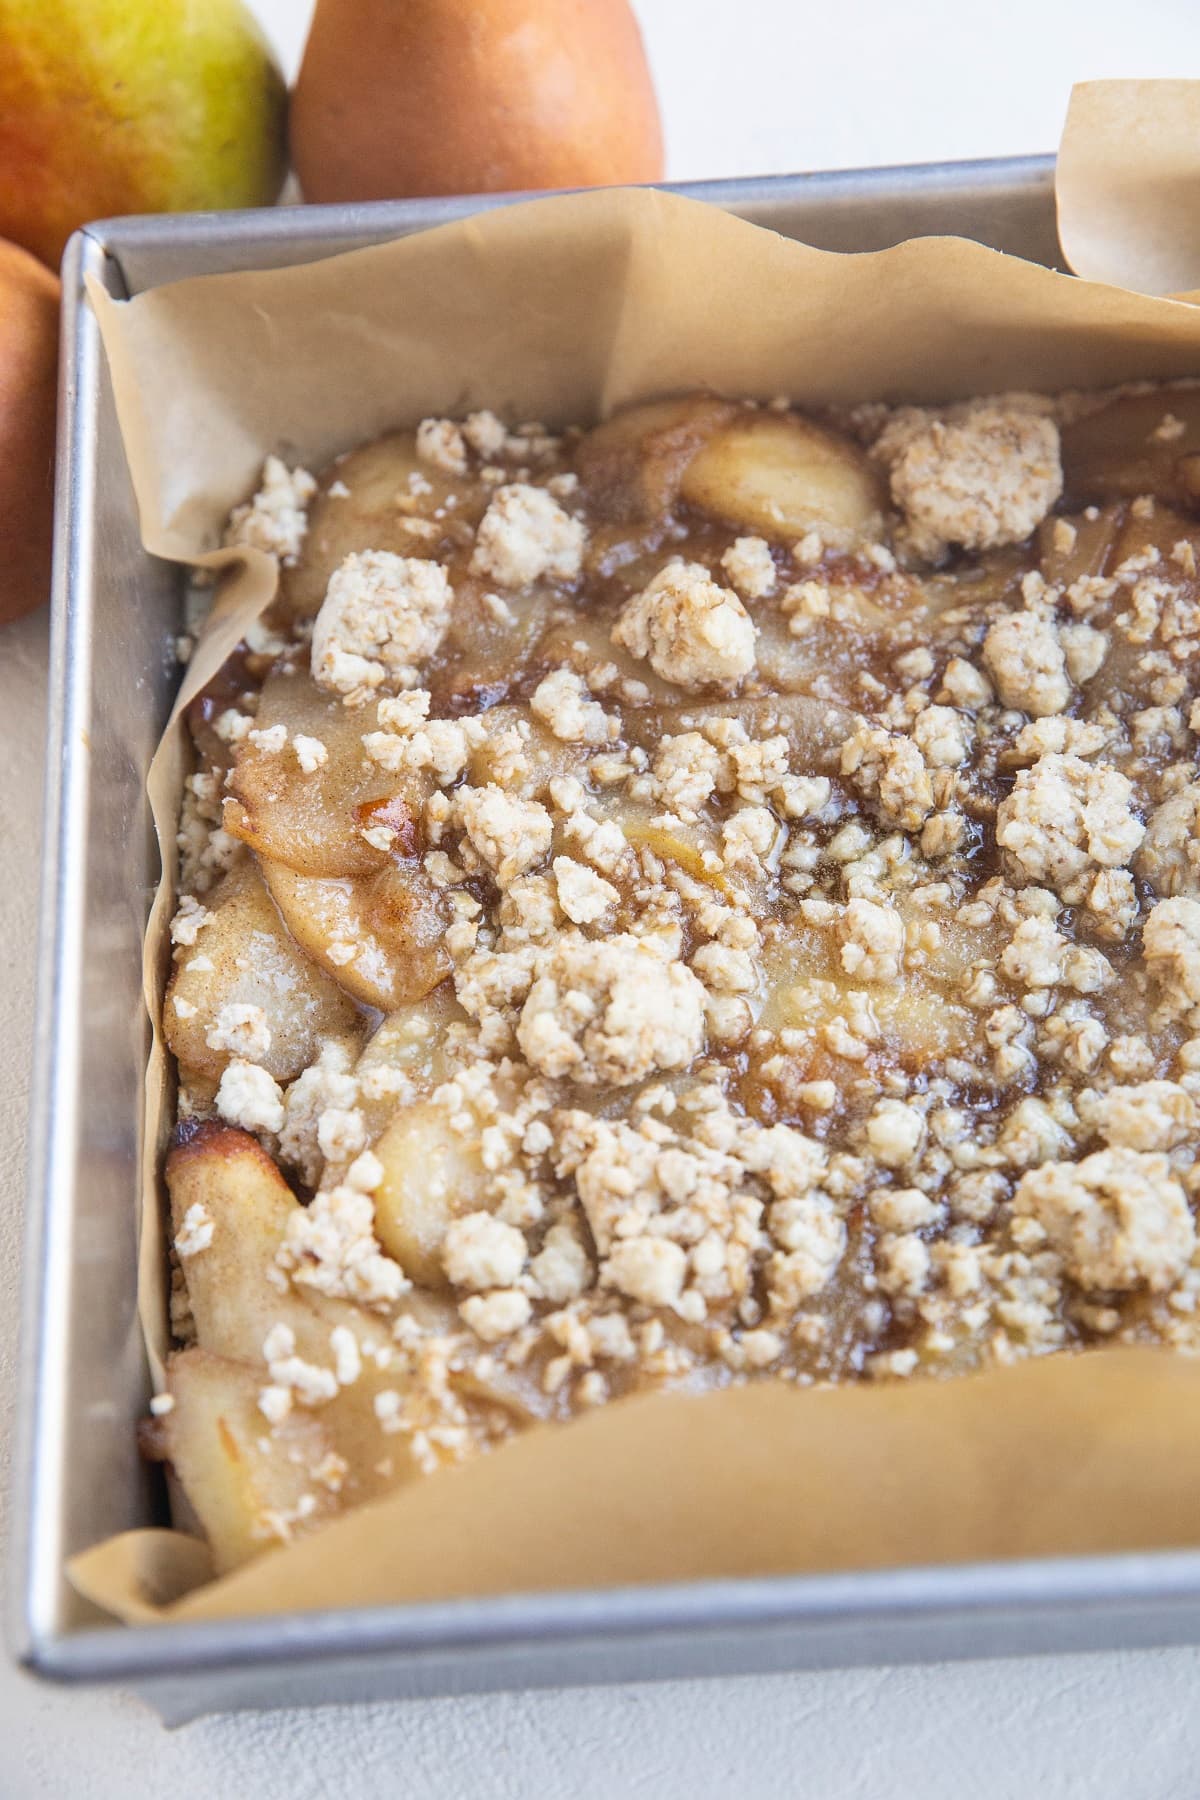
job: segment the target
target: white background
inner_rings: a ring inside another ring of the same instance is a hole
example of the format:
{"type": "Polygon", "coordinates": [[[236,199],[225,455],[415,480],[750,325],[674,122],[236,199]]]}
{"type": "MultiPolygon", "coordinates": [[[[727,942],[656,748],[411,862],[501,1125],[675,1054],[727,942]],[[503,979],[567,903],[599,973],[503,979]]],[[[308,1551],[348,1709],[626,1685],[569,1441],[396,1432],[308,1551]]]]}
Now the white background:
{"type": "MultiPolygon", "coordinates": [[[[609,1800],[628,1793],[664,1800],[809,1796],[822,1800],[988,1800],[1035,1794],[1039,1800],[1188,1800],[1200,1792],[1200,1654],[1192,1650],[480,1698],[208,1720],[168,1735],[138,1702],[119,1695],[42,1689],[0,1663],[0,1800],[131,1800],[174,1793],[196,1800],[302,1800],[335,1793],[349,1800],[525,1800],[609,1800]]],[[[1184,0],[1011,0],[1003,7],[947,0],[639,0],[663,106],[671,177],[684,178],[1047,150],[1055,146],[1072,80],[1103,76],[1200,74],[1200,10],[1184,0]]],[[[0,894],[0,1195],[0,1364],[5,1428],[10,1421],[41,749],[46,624],[44,614],[0,635],[0,831],[8,872],[0,894]]],[[[310,11],[307,0],[256,0],[290,73],[295,67],[310,11]]]]}

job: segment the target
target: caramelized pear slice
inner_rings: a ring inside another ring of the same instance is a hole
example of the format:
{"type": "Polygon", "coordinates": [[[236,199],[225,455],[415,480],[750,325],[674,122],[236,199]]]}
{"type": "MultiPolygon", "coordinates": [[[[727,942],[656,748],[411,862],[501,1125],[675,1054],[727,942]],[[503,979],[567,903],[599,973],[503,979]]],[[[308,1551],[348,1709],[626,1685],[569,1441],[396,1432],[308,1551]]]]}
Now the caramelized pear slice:
{"type": "Polygon", "coordinates": [[[217,1082],[229,1061],[229,1050],[212,1048],[206,1040],[223,1008],[234,1003],[260,1007],[270,1031],[270,1047],[260,1061],[277,1082],[290,1081],[315,1059],[322,1039],[355,1029],[356,1011],[334,982],[297,949],[250,858],[242,860],[230,871],[206,902],[211,915],[192,946],[178,946],[163,1012],[164,1030],[169,1047],[189,1076],[217,1082]]]}
{"type": "Polygon", "coordinates": [[[418,457],[414,432],[397,432],[340,458],[323,473],[319,492],[309,509],[308,528],[299,563],[284,571],[276,610],[281,617],[295,619],[315,616],[323,602],[330,577],[348,554],[369,550],[386,551],[402,556],[447,558],[468,545],[491,492],[475,476],[454,474],[418,457]]]}
{"type": "Polygon", "coordinates": [[[412,1280],[429,1289],[446,1287],[438,1253],[448,1225],[455,1216],[487,1206],[490,1179],[482,1161],[479,1130],[463,1132],[452,1127],[453,1108],[432,1094],[451,1074],[445,1054],[448,1031],[468,1018],[448,981],[421,1003],[397,1009],[381,1025],[360,1056],[355,1072],[359,1088],[359,1105],[366,1118],[371,1145],[385,1172],[375,1193],[376,1233],[387,1252],[396,1258],[412,1280]]]}
{"type": "Polygon", "coordinates": [[[729,896],[735,891],[732,882],[719,868],[711,869],[705,861],[705,851],[715,848],[712,833],[694,825],[687,828],[687,834],[641,818],[630,818],[623,808],[616,815],[622,820],[625,837],[634,848],[647,850],[661,862],[677,867],[693,879],[709,886],[723,895],[729,896]]]}
{"type": "Polygon", "coordinates": [[[283,1321],[307,1339],[311,1336],[311,1309],[296,1295],[269,1283],[268,1274],[298,1201],[258,1141],[243,1131],[211,1121],[184,1131],[166,1161],[173,1238],[179,1234],[190,1210],[198,1205],[213,1225],[210,1243],[202,1251],[181,1258],[198,1341],[202,1347],[222,1357],[248,1363],[260,1360],[262,1343],[273,1324],[283,1321]]]}
{"type": "Polygon", "coordinates": [[[1190,508],[1200,503],[1200,387],[1118,396],[1103,407],[1064,426],[1060,432],[1065,494],[1070,505],[1149,495],[1190,508]]]}
{"type": "Polygon", "coordinates": [[[927,634],[929,617],[941,598],[909,575],[891,574],[881,583],[880,572],[859,559],[848,558],[823,567],[814,585],[815,601],[826,610],[813,614],[784,611],[782,594],[752,608],[757,628],[756,661],[758,679],[784,695],[814,690],[828,694],[839,690],[851,699],[861,696],[861,675],[865,660],[889,644],[908,621],[918,622],[923,636],[927,634]]]}
{"type": "Polygon", "coordinates": [[[428,1098],[399,1111],[373,1147],[384,1169],[383,1181],[375,1192],[376,1234],[388,1253],[395,1257],[410,1278],[426,1288],[439,1289],[447,1286],[439,1252],[452,1219],[485,1207],[489,1178],[482,1161],[478,1134],[454,1130],[448,1106],[428,1098]]]}
{"type": "Polygon", "coordinates": [[[714,432],[737,416],[738,407],[704,394],[640,404],[623,410],[585,435],[577,448],[575,464],[593,510],[601,517],[624,522],[653,521],[662,517],[677,500],[681,481],[691,460],[714,432]]]}
{"type": "MultiPolygon", "coordinates": [[[[605,615],[594,612],[582,612],[575,616],[559,617],[549,628],[537,648],[534,660],[537,673],[548,672],[555,668],[568,668],[583,676],[609,664],[626,683],[636,683],[647,695],[665,699],[678,694],[678,688],[663,680],[651,667],[648,661],[635,657],[622,646],[613,642],[611,634],[620,608],[615,607],[605,615]]],[[[639,571],[645,580],[631,579],[628,588],[629,597],[639,591],[662,566],[666,558],[659,556],[639,571]]],[[[625,698],[621,709],[627,712],[638,703],[634,699],[625,698]]],[[[623,580],[630,571],[622,571],[623,580]]]]}
{"type": "Polygon", "coordinates": [[[299,565],[283,572],[281,597],[274,611],[282,621],[315,616],[323,603],[330,578],[348,554],[373,550],[438,561],[447,567],[455,599],[445,640],[421,677],[433,694],[435,712],[473,710],[475,701],[488,701],[518,675],[558,597],[539,588],[498,598],[468,566],[476,527],[495,491],[495,483],[482,483],[477,472],[457,475],[417,457],[413,432],[393,434],[339,460],[326,472],[309,516],[309,527],[299,565]]]}
{"type": "Polygon", "coordinates": [[[297,1408],[269,1434],[257,1400],[265,1379],[263,1368],[232,1361],[195,1347],[170,1357],[166,1387],[175,1404],[155,1435],[165,1458],[171,1462],[211,1547],[217,1575],[227,1573],[257,1555],[302,1522],[306,1532],[339,1511],[337,1495],[312,1477],[335,1449],[326,1418],[314,1411],[297,1408]]]}
{"type": "Polygon", "coordinates": [[[1083,512],[1070,516],[1050,516],[1039,526],[1037,535],[1040,569],[1046,581],[1065,588],[1082,578],[1104,576],[1112,566],[1126,511],[1122,503],[1107,503],[1091,519],[1083,512]]]}
{"type": "MultiPolygon", "coordinates": [[[[1176,545],[1182,542],[1190,543],[1194,557],[1200,551],[1200,520],[1189,516],[1162,502],[1157,502],[1148,513],[1129,508],[1111,557],[1114,567],[1150,548],[1157,549],[1163,558],[1170,558],[1176,545]]],[[[1172,574],[1177,580],[1181,571],[1173,570],[1172,574]]]]}
{"type": "Polygon", "coordinates": [[[562,599],[551,591],[537,588],[497,596],[477,577],[467,574],[454,577],[455,600],[445,640],[422,677],[431,694],[433,716],[474,714],[491,705],[519,680],[547,627],[548,620],[562,599]]]}
{"type": "Polygon", "coordinates": [[[345,992],[363,1004],[387,1011],[426,995],[449,973],[451,962],[443,941],[447,922],[442,897],[417,862],[392,863],[367,876],[316,879],[264,857],[262,864],[264,879],[286,925],[300,946],[345,992]]]}
{"type": "Polygon", "coordinates": [[[813,526],[850,543],[880,537],[886,500],[881,481],[861,450],[849,439],[797,415],[761,411],[741,417],[711,437],[687,465],[681,484],[681,496],[694,507],[774,540],[788,540],[802,535],[813,526]]]}
{"type": "Polygon", "coordinates": [[[289,734],[282,750],[268,750],[246,738],[239,744],[223,820],[226,829],[264,856],[311,877],[353,876],[383,867],[388,855],[363,837],[381,803],[389,801],[405,828],[397,847],[404,852],[415,849],[415,834],[409,822],[418,815],[429,785],[423,777],[387,775],[365,755],[363,736],[379,729],[376,703],[348,708],[339,698],[321,693],[307,672],[273,674],[265,684],[256,724],[259,730],[282,724],[289,734]],[[325,747],[325,761],[309,773],[304,772],[295,749],[296,737],[310,737],[325,747]]]}
{"type": "Polygon", "coordinates": [[[358,1084],[358,1107],[365,1117],[370,1144],[375,1142],[401,1107],[427,1094],[447,1077],[445,1046],[450,1025],[468,1023],[468,1015],[456,999],[452,982],[445,981],[420,1000],[403,1005],[388,1015],[365,1045],[353,1071],[358,1084]]]}
{"type": "Polygon", "coordinates": [[[191,1208],[198,1204],[213,1226],[208,1245],[181,1258],[200,1347],[249,1364],[261,1359],[263,1340],[274,1325],[285,1323],[295,1335],[297,1354],[322,1366],[330,1361],[330,1330],[340,1325],[352,1328],[364,1353],[382,1352],[391,1341],[390,1310],[413,1311],[421,1321],[441,1330],[446,1318],[440,1302],[406,1295],[382,1312],[323,1292],[307,1282],[279,1282],[275,1255],[287,1235],[289,1222],[304,1210],[268,1155],[250,1134],[209,1120],[191,1131],[168,1155],[166,1170],[173,1234],[178,1235],[191,1208]]]}
{"type": "MultiPolygon", "coordinates": [[[[1107,563],[1109,573],[1148,551],[1157,551],[1163,560],[1163,573],[1178,592],[1165,606],[1161,630],[1166,637],[1188,631],[1187,621],[1200,591],[1200,582],[1187,573],[1188,559],[1185,552],[1178,561],[1174,553],[1178,545],[1190,547],[1192,568],[1200,558],[1200,519],[1191,518],[1158,501],[1149,511],[1128,507],[1107,563]]],[[[1109,643],[1101,669],[1088,684],[1089,703],[1094,705],[1111,696],[1118,710],[1127,703],[1127,697],[1144,683],[1146,646],[1139,632],[1124,629],[1134,605],[1131,582],[1119,585],[1113,594],[1101,599],[1087,616],[1089,624],[1108,631],[1109,643]]]]}
{"type": "MultiPolygon", "coordinates": [[[[382,1313],[293,1280],[281,1281],[275,1256],[300,1205],[265,1152],[249,1134],[207,1122],[171,1152],[167,1165],[173,1232],[178,1235],[191,1208],[198,1205],[213,1225],[208,1246],[181,1257],[200,1350],[253,1372],[258,1436],[266,1436],[270,1422],[257,1405],[257,1394],[271,1379],[262,1349],[270,1331],[282,1324],[293,1334],[296,1355],[315,1368],[332,1371],[337,1360],[334,1330],[350,1331],[358,1347],[362,1369],[312,1410],[325,1433],[322,1443],[350,1464],[341,1491],[343,1500],[359,1500],[413,1471],[405,1447],[382,1436],[374,1410],[375,1394],[404,1383],[394,1365],[391,1312],[410,1312],[434,1330],[445,1330],[454,1318],[446,1304],[433,1296],[407,1294],[382,1313]],[[381,1481],[376,1461],[395,1449],[391,1474],[381,1481]]],[[[285,1424],[306,1409],[297,1403],[285,1424]]],[[[284,1435],[279,1461],[285,1460],[288,1443],[284,1435]]]]}
{"type": "MultiPolygon", "coordinates": [[[[983,932],[946,922],[937,947],[919,961],[909,955],[902,979],[864,982],[847,973],[841,959],[841,941],[835,934],[803,925],[798,919],[768,938],[764,969],[768,994],[758,1023],[774,1032],[789,1028],[809,1033],[815,1047],[824,1045],[824,1028],[836,1020],[846,1025],[848,1004],[856,1008],[864,995],[869,1007],[868,1049],[877,1045],[911,1070],[923,1069],[936,1058],[963,1053],[978,1031],[978,1015],[961,1002],[961,993],[976,960],[997,956],[1004,940],[997,925],[983,932]]],[[[836,1073],[845,1080],[859,1065],[835,1058],[836,1073]]],[[[925,920],[920,908],[899,907],[906,923],[925,920]]]]}
{"type": "Polygon", "coordinates": [[[487,734],[483,741],[472,749],[468,766],[468,781],[477,787],[494,781],[516,797],[545,799],[551,780],[562,775],[581,774],[591,758],[597,754],[597,746],[562,741],[523,703],[494,707],[486,716],[487,734]],[[510,758],[515,746],[514,732],[519,734],[523,749],[515,768],[510,758]]]}

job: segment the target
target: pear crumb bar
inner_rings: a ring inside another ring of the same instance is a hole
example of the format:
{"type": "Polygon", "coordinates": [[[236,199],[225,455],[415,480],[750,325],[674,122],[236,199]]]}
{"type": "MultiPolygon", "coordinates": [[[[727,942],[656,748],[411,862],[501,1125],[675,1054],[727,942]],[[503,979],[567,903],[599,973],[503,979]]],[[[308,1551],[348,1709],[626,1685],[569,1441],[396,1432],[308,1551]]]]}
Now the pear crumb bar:
{"type": "Polygon", "coordinates": [[[195,756],[179,824],[180,883],[163,1028],[178,1066],[178,1121],[166,1168],[172,1211],[174,1353],[142,1441],[173,1464],[223,1570],[342,1511],[524,1430],[647,1388],[936,1376],[1117,1339],[1194,1347],[1200,1274],[1193,1214],[1200,1065],[1200,578],[1200,388],[1183,384],[1052,398],[1014,393],[938,408],[866,406],[836,417],[699,395],[636,406],[589,430],[434,418],[342,456],[318,479],[273,457],[226,536],[279,557],[278,598],[189,713],[195,756]]]}

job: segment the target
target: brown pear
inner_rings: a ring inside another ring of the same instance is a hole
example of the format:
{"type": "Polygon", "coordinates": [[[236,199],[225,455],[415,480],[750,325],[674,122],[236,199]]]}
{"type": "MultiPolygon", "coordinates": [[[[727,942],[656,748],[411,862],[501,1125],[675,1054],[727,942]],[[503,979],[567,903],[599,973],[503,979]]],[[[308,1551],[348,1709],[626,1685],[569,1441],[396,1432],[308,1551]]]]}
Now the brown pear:
{"type": "Polygon", "coordinates": [[[652,182],[662,177],[662,141],[657,104],[637,24],[625,0],[360,0],[318,0],[291,111],[291,153],[307,200],[338,201],[652,182]]]}
{"type": "Polygon", "coordinates": [[[57,277],[19,246],[0,239],[0,623],[33,609],[48,596],[53,488],[60,285],[57,277]]]}

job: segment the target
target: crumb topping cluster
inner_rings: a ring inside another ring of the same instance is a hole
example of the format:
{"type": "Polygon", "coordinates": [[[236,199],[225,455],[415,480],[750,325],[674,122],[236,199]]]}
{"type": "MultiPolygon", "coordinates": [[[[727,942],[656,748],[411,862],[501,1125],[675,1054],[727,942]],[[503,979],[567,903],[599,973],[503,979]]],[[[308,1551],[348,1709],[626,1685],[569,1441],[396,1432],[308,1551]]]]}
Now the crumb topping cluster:
{"type": "MultiPolygon", "coordinates": [[[[273,551],[285,566],[280,600],[191,713],[196,756],[180,819],[181,886],[164,1028],[179,1063],[183,1131],[250,1133],[277,1225],[250,1233],[211,1152],[174,1181],[178,1358],[216,1350],[197,1285],[207,1264],[253,1284],[257,1339],[239,1348],[262,1468],[291,1471],[254,1529],[285,1537],[387,1484],[487,1447],[514,1430],[653,1385],[935,1376],[1114,1339],[1197,1347],[1196,1137],[1200,1126],[1200,597],[1187,451],[1197,395],[1187,387],[1102,396],[997,396],[939,409],[869,407],[815,424],[792,410],[667,401],[586,433],[442,418],[340,459],[319,481],[269,458],[260,493],[231,517],[230,540],[273,551]]],[[[182,1457],[189,1414],[183,1380],[155,1425],[182,1457]]]]}

